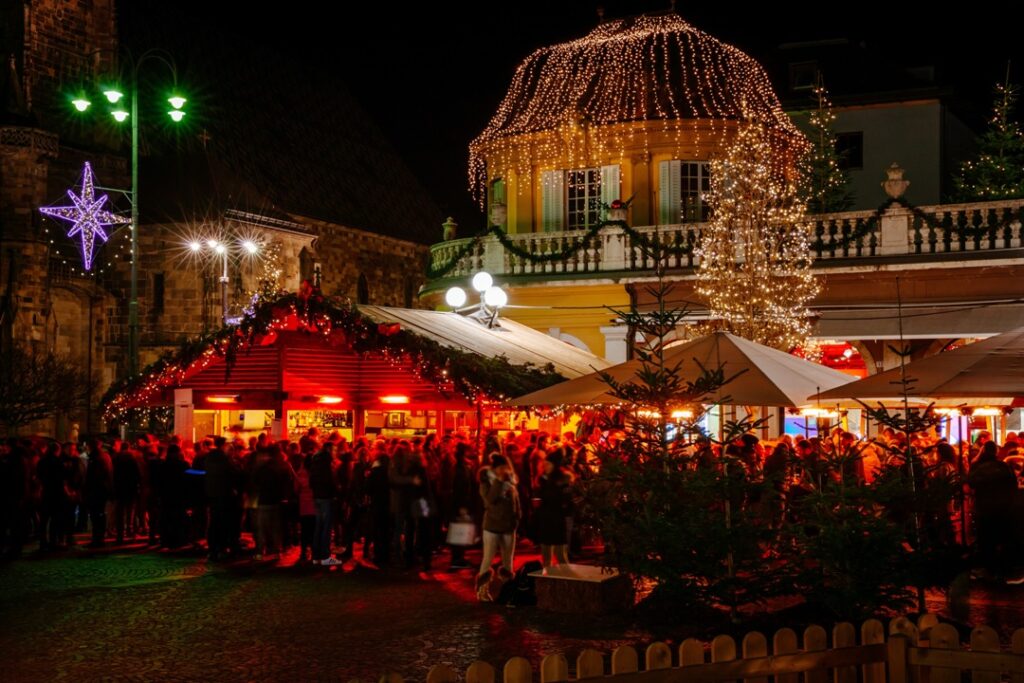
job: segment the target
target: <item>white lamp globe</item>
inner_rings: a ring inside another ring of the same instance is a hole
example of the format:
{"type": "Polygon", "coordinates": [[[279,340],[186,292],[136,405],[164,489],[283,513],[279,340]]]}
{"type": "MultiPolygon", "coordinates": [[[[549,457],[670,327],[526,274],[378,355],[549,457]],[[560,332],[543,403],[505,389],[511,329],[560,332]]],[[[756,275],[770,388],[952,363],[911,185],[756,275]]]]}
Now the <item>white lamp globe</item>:
{"type": "Polygon", "coordinates": [[[508,300],[507,293],[499,287],[491,286],[485,291],[483,296],[485,304],[489,307],[498,309],[505,306],[508,300]]]}
{"type": "Polygon", "coordinates": [[[466,291],[459,287],[450,287],[445,294],[445,301],[448,306],[454,309],[460,308],[467,302],[467,296],[466,291]]]}
{"type": "Polygon", "coordinates": [[[493,284],[493,278],[489,273],[482,271],[473,276],[471,283],[474,289],[478,292],[483,293],[489,289],[493,284]]]}

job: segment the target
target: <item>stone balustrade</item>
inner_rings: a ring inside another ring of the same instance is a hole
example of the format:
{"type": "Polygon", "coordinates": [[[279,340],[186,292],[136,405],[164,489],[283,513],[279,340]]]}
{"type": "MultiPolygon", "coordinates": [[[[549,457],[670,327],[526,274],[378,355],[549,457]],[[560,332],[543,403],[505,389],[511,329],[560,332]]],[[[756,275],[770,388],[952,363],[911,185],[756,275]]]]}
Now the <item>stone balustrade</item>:
{"type": "MultiPolygon", "coordinates": [[[[1000,252],[1024,249],[1024,199],[988,202],[940,205],[908,208],[896,203],[883,211],[858,211],[810,216],[812,248],[818,267],[828,268],[831,263],[856,263],[858,259],[926,259],[935,255],[965,252],[990,252],[994,258],[1000,252]]],[[[676,271],[698,267],[700,259],[693,249],[699,242],[703,224],[691,224],[636,227],[632,235],[617,225],[608,225],[588,239],[586,231],[572,231],[513,234],[506,236],[513,249],[507,248],[495,235],[446,241],[431,246],[431,272],[436,280],[465,277],[483,269],[497,276],[609,275],[647,272],[654,268],[653,258],[644,245],[656,239],[672,247],[668,267],[676,271]],[[529,259],[515,253],[517,249],[538,257],[559,255],[553,258],[529,259]]]]}

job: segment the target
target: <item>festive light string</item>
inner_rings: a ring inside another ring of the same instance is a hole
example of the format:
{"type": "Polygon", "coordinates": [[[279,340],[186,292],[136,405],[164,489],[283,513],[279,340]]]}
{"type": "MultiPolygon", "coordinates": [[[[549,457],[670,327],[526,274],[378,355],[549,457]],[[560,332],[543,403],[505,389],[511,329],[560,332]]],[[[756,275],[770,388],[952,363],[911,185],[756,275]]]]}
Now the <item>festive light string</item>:
{"type": "Polygon", "coordinates": [[[583,38],[536,50],[516,69],[510,88],[485,130],[470,143],[468,175],[471,189],[482,202],[488,179],[510,172],[528,179],[536,166],[578,168],[625,156],[628,148],[650,153],[651,133],[670,136],[677,155],[683,143],[700,157],[715,149],[728,121],[749,120],[773,128],[800,145],[806,144],[781,106],[762,67],[745,53],[706,34],[673,13],[604,22],[583,38]]]}
{"type": "Polygon", "coordinates": [[[779,153],[770,131],[758,123],[744,123],[722,158],[712,161],[710,203],[713,208],[710,222],[703,231],[698,249],[700,264],[697,273],[697,293],[706,301],[712,322],[750,340],[787,351],[802,344],[810,335],[812,315],[806,304],[819,293],[821,285],[811,272],[810,228],[796,184],[786,174],[775,172],[766,160],[779,153]]]}
{"type": "Polygon", "coordinates": [[[348,349],[362,357],[383,360],[396,369],[408,371],[417,379],[433,386],[442,396],[459,392],[470,402],[503,400],[511,393],[527,393],[565,379],[551,368],[512,364],[502,356],[492,358],[445,347],[434,341],[402,329],[395,324],[377,324],[359,314],[355,308],[328,301],[312,287],[308,296],[290,294],[262,303],[237,326],[228,326],[214,333],[187,343],[177,354],[168,354],[145,370],[137,379],[112,386],[102,401],[107,420],[122,421],[134,410],[144,408],[167,388],[180,385],[184,380],[218,360],[224,361],[226,383],[238,354],[283,331],[296,331],[320,336],[333,345],[335,333],[348,349]]]}

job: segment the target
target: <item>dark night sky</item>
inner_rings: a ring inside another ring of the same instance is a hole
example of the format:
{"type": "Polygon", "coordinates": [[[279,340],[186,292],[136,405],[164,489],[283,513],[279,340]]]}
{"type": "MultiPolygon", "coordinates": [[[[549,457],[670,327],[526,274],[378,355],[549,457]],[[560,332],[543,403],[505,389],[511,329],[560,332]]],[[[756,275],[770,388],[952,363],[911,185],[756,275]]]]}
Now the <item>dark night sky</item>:
{"type": "MultiPolygon", "coordinates": [[[[476,228],[483,219],[466,191],[467,142],[483,128],[503,95],[516,65],[536,47],[579,37],[595,26],[597,2],[520,1],[480,3],[425,3],[409,7],[387,2],[271,2],[134,0],[121,7],[126,44],[167,46],[184,65],[184,78],[197,91],[216,88],[216,83],[205,82],[204,55],[212,44],[243,53],[256,64],[294,69],[296,79],[318,79],[327,98],[339,87],[347,89],[385,132],[445,214],[454,214],[460,223],[476,228]]],[[[1007,9],[1010,3],[976,2],[960,4],[971,12],[934,11],[939,4],[894,2],[762,3],[747,9],[744,3],[678,3],[679,14],[699,28],[760,58],[780,43],[842,37],[870,43],[910,65],[936,64],[941,79],[953,86],[957,95],[985,110],[993,83],[1002,77],[1008,58],[1023,69],[1020,26],[1007,9]]],[[[608,18],[667,8],[668,2],[603,2],[608,18]]],[[[268,92],[267,97],[288,98],[289,92],[268,92]]],[[[244,102],[238,106],[259,107],[259,102],[244,102]]]]}

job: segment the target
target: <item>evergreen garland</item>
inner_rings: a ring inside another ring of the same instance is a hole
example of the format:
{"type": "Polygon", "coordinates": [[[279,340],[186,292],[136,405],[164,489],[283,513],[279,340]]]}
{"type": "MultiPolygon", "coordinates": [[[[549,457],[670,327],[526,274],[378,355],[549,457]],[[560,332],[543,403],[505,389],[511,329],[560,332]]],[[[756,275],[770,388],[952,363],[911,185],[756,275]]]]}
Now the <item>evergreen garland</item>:
{"type": "Polygon", "coordinates": [[[999,232],[1009,229],[1014,222],[1024,221],[1024,206],[1013,210],[997,224],[973,226],[954,222],[948,217],[939,223],[930,215],[901,197],[889,199],[879,206],[862,224],[845,236],[827,244],[821,236],[811,243],[811,248],[820,254],[825,251],[832,253],[845,248],[878,229],[881,217],[890,207],[897,205],[907,209],[925,228],[944,234],[955,236],[957,242],[966,242],[972,240],[978,240],[986,236],[995,238],[999,232]]]}
{"type": "Polygon", "coordinates": [[[695,243],[682,240],[678,234],[671,243],[662,242],[657,232],[651,237],[634,229],[625,221],[604,220],[588,229],[581,235],[572,237],[570,244],[561,249],[542,253],[535,253],[518,245],[501,226],[493,225],[476,235],[464,245],[445,263],[437,267],[429,266],[427,270],[427,279],[435,279],[443,277],[449,273],[489,234],[493,234],[502,246],[513,255],[535,265],[564,261],[590,247],[593,241],[603,228],[614,226],[619,228],[632,240],[632,244],[647,253],[651,253],[656,250],[675,256],[689,255],[694,251],[695,243]]]}

